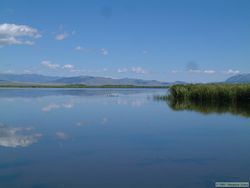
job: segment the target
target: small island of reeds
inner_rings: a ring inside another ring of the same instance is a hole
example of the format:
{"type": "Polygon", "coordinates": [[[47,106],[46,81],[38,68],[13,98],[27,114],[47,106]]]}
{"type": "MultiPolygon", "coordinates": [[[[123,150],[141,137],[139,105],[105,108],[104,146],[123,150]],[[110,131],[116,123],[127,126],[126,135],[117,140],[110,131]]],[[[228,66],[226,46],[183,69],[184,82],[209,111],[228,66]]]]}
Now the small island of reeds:
{"type": "Polygon", "coordinates": [[[224,113],[229,112],[229,113],[241,115],[246,117],[250,117],[250,84],[189,84],[185,85],[175,85],[169,88],[169,94],[165,96],[157,96],[156,99],[163,100],[167,101],[170,107],[175,110],[191,110],[200,112],[205,114],[214,113],[224,113]]]}

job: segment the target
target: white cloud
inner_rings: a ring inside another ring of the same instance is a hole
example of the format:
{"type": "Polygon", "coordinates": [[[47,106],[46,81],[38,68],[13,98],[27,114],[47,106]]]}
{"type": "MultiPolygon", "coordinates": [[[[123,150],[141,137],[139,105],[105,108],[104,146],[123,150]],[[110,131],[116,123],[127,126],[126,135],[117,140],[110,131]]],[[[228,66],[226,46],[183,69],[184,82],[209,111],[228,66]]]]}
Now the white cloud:
{"type": "Polygon", "coordinates": [[[213,70],[204,70],[203,72],[206,74],[215,74],[217,72],[213,70]]]}
{"type": "Polygon", "coordinates": [[[141,67],[132,67],[131,71],[138,74],[146,74],[147,73],[146,70],[145,70],[141,67]]]}
{"type": "Polygon", "coordinates": [[[79,69],[70,69],[70,72],[73,73],[78,73],[82,71],[79,69]]]}
{"type": "Polygon", "coordinates": [[[66,32],[58,34],[55,36],[55,39],[61,41],[67,38],[67,37],[70,35],[66,32]]]}
{"type": "Polygon", "coordinates": [[[77,73],[81,72],[81,70],[76,68],[75,67],[74,65],[70,64],[66,64],[62,66],[62,70],[63,69],[67,70],[72,73],[77,73]]]}
{"type": "Polygon", "coordinates": [[[4,73],[11,74],[15,73],[15,71],[13,70],[7,70],[5,71],[4,72],[4,73]]]}
{"type": "Polygon", "coordinates": [[[74,69],[74,65],[70,64],[65,64],[65,66],[64,64],[62,68],[67,69],[74,69]]]}
{"type": "Polygon", "coordinates": [[[79,46],[78,46],[74,48],[76,49],[74,50],[80,51],[84,49],[83,47],[79,46]]]}
{"type": "Polygon", "coordinates": [[[54,64],[50,62],[52,61],[46,60],[45,60],[41,62],[42,65],[47,67],[48,68],[53,69],[60,68],[60,65],[58,64],[54,64]]]}
{"type": "Polygon", "coordinates": [[[11,36],[17,37],[20,36],[27,36],[36,38],[41,36],[38,32],[38,30],[29,26],[25,25],[21,25],[11,24],[3,23],[5,24],[0,24],[0,35],[11,36]]]}
{"type": "Polygon", "coordinates": [[[33,71],[27,69],[22,71],[26,74],[31,74],[32,72],[33,71]]]}
{"type": "Polygon", "coordinates": [[[223,71],[223,73],[228,74],[239,74],[241,72],[238,70],[234,70],[230,69],[226,71],[223,71]]]}
{"type": "Polygon", "coordinates": [[[177,73],[181,73],[182,71],[177,70],[173,70],[170,72],[176,74],[177,73]]]}
{"type": "Polygon", "coordinates": [[[95,50],[96,49],[86,48],[85,48],[81,46],[76,46],[75,49],[77,51],[87,53],[94,52],[95,50]]]}
{"type": "Polygon", "coordinates": [[[201,73],[208,74],[214,74],[217,72],[214,70],[202,70],[198,69],[196,70],[191,69],[187,71],[190,73],[196,73],[203,74],[201,73]]]}
{"type": "Polygon", "coordinates": [[[102,55],[106,55],[105,56],[109,54],[109,51],[107,49],[103,48],[100,50],[102,55]]]}
{"type": "Polygon", "coordinates": [[[120,68],[116,71],[119,73],[124,73],[130,71],[126,68],[120,68]]]}
{"type": "Polygon", "coordinates": [[[86,69],[76,70],[75,72],[89,73],[101,73],[106,72],[109,70],[106,68],[102,68],[104,69],[86,69]]]}
{"type": "Polygon", "coordinates": [[[188,72],[193,73],[201,73],[203,71],[196,69],[198,70],[194,69],[190,69],[189,71],[188,69],[188,72]]]}
{"type": "Polygon", "coordinates": [[[50,69],[55,69],[59,71],[63,71],[64,70],[68,71],[72,73],[77,73],[81,72],[81,70],[76,68],[75,67],[73,64],[67,64],[63,65],[55,64],[48,60],[45,60],[41,62],[42,65],[50,69]]]}
{"type": "Polygon", "coordinates": [[[87,53],[93,53],[97,54],[101,53],[100,54],[105,56],[109,55],[109,50],[105,48],[97,49],[99,48],[87,48],[80,46],[76,46],[74,49],[75,51],[87,53]]]}
{"type": "Polygon", "coordinates": [[[0,46],[13,45],[22,45],[20,44],[27,45],[32,45],[35,43],[32,41],[26,39],[28,38],[32,38],[32,39],[41,37],[37,29],[31,27],[26,25],[21,25],[11,24],[3,23],[5,24],[0,24],[0,46]]]}
{"type": "Polygon", "coordinates": [[[146,70],[141,67],[133,67],[131,68],[118,68],[117,71],[119,73],[125,73],[130,72],[140,74],[145,74],[148,72],[146,70]]]}
{"type": "Polygon", "coordinates": [[[218,71],[210,69],[206,70],[202,70],[198,69],[197,70],[189,69],[191,70],[184,71],[176,70],[172,70],[171,73],[191,73],[206,74],[214,74],[218,73],[229,74],[238,74],[241,72],[238,70],[234,70],[230,69],[225,71],[218,71]]]}

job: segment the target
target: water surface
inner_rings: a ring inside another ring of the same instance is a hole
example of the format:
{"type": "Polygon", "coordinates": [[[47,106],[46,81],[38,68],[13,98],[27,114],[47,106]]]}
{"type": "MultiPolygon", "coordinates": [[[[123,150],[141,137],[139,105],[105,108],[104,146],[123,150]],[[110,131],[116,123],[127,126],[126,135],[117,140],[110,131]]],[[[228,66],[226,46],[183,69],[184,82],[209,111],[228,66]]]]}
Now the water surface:
{"type": "Polygon", "coordinates": [[[227,113],[210,113],[206,115],[193,111],[174,111],[165,102],[153,100],[153,96],[167,93],[165,89],[29,89],[0,89],[0,187],[17,188],[97,188],[101,187],[116,188],[123,188],[209,187],[214,187],[214,181],[250,181],[250,119],[246,117],[227,113]]]}

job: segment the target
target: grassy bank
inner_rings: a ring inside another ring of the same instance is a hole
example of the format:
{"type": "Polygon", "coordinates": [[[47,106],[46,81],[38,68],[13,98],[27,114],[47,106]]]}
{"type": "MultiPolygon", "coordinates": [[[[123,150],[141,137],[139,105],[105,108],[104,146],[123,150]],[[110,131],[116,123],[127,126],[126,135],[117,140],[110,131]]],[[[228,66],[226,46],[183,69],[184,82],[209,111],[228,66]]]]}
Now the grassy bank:
{"type": "Polygon", "coordinates": [[[170,87],[168,95],[164,96],[157,96],[156,99],[161,100],[165,100],[172,109],[178,111],[185,110],[196,111],[204,114],[217,113],[229,113],[246,117],[250,117],[250,84],[191,84],[189,85],[177,85],[170,87]]]}
{"type": "Polygon", "coordinates": [[[224,103],[233,102],[242,102],[246,101],[249,102],[250,100],[250,84],[190,84],[188,85],[175,85],[171,87],[170,88],[170,94],[168,97],[180,100],[188,100],[200,102],[219,102],[221,103],[226,102],[224,103]]]}

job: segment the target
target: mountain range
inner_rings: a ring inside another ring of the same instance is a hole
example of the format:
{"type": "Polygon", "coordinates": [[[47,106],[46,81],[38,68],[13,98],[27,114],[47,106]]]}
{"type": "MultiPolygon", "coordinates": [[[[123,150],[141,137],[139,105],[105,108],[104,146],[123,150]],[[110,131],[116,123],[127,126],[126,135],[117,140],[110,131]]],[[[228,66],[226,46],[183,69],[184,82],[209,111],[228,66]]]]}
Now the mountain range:
{"type": "Polygon", "coordinates": [[[226,83],[250,83],[250,73],[248,74],[239,74],[231,77],[226,80],[226,83]]]}
{"type": "Polygon", "coordinates": [[[26,83],[45,84],[53,84],[57,85],[68,84],[81,84],[91,86],[113,85],[124,85],[145,86],[168,86],[174,84],[181,83],[183,82],[176,82],[172,83],[168,82],[163,82],[155,80],[147,80],[139,79],[127,78],[117,79],[105,77],[85,76],[66,77],[52,76],[47,76],[35,74],[0,74],[0,82],[1,84],[5,83],[23,83],[28,84],[26,83]]]}
{"type": "MultiPolygon", "coordinates": [[[[6,74],[0,73],[0,84],[47,84],[56,85],[75,84],[79,84],[91,86],[115,85],[123,85],[146,86],[167,86],[175,84],[183,84],[186,82],[175,81],[177,82],[163,82],[155,80],[148,80],[129,78],[116,79],[112,78],[105,77],[87,76],[62,77],[58,76],[48,76],[36,74],[6,74]]],[[[250,83],[250,74],[240,74],[233,76],[224,81],[226,82],[224,83],[250,83]]]]}

